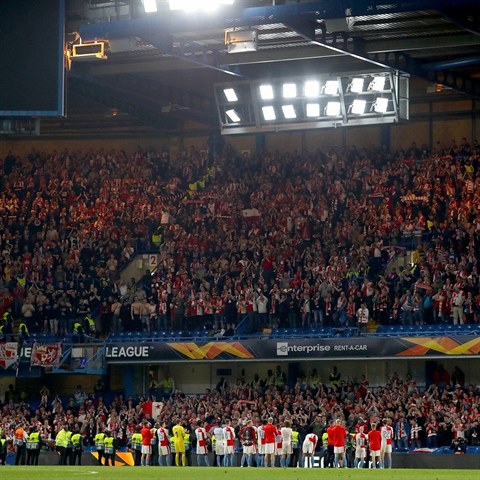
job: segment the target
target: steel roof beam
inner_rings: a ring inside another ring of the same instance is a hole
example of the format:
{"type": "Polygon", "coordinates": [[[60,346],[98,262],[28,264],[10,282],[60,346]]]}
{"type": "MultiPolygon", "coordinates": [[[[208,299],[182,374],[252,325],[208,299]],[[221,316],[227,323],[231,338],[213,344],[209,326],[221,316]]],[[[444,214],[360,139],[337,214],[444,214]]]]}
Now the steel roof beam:
{"type": "Polygon", "coordinates": [[[477,9],[464,9],[460,8],[450,9],[444,9],[440,11],[446,18],[454,23],[458,27],[475,35],[480,35],[480,10],[477,3],[477,9]]]}
{"type": "MultiPolygon", "coordinates": [[[[85,24],[80,27],[80,33],[83,40],[104,39],[138,36],[154,36],[160,32],[164,34],[174,34],[215,29],[246,27],[276,23],[283,23],[283,20],[295,18],[300,21],[312,21],[341,18],[348,16],[361,16],[429,10],[439,10],[451,7],[451,0],[406,0],[394,2],[389,2],[385,0],[341,0],[337,1],[323,0],[293,4],[257,7],[242,9],[235,7],[220,9],[217,15],[201,14],[191,14],[179,11],[169,12],[132,19],[95,24],[85,24]]],[[[456,0],[455,8],[469,8],[478,6],[478,0],[456,0]]]]}

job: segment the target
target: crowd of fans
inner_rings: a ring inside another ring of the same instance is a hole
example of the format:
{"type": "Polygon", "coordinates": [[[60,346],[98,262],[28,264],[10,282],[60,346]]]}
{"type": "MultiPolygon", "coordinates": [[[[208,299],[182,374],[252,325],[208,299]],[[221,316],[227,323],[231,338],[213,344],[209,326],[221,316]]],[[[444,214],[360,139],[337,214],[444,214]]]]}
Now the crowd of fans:
{"type": "MultiPolygon", "coordinates": [[[[122,330],[222,330],[232,333],[239,320],[248,317],[253,332],[265,327],[365,326],[372,319],[378,324],[466,323],[479,321],[480,298],[478,268],[480,225],[480,187],[479,162],[480,144],[463,142],[433,149],[415,146],[394,153],[383,149],[311,152],[304,154],[272,152],[260,156],[238,155],[226,148],[222,155],[211,156],[207,150],[184,149],[172,158],[168,152],[138,151],[132,156],[122,151],[31,153],[23,157],[9,153],[4,160],[0,204],[0,317],[5,313],[26,324],[29,331],[59,334],[71,332],[76,318],[93,317],[99,336],[122,330]],[[137,283],[120,281],[120,271],[139,251],[160,251],[159,266],[137,283]],[[405,268],[393,269],[388,262],[401,252],[406,239],[416,239],[412,262],[405,268]]],[[[12,326],[5,320],[4,332],[12,326]]]]}
{"type": "MultiPolygon", "coordinates": [[[[250,421],[256,426],[271,417],[276,425],[281,425],[287,420],[298,434],[300,443],[308,433],[315,433],[320,441],[316,450],[326,447],[325,433],[333,421],[341,422],[350,434],[357,433],[362,425],[367,433],[372,423],[379,425],[385,418],[393,428],[393,447],[399,451],[424,447],[431,448],[451,445],[457,442],[475,446],[479,444],[480,427],[479,422],[480,392],[476,386],[465,384],[463,372],[457,368],[451,375],[439,366],[433,382],[427,389],[420,389],[409,375],[403,379],[395,372],[384,386],[372,388],[366,378],[342,380],[339,371],[333,369],[327,382],[323,382],[315,369],[308,377],[301,375],[290,389],[284,373],[279,365],[275,371],[269,371],[263,380],[256,373],[253,379],[239,378],[231,385],[224,379],[220,379],[217,385],[200,395],[186,396],[178,389],[157,399],[157,412],[152,419],[151,397],[127,398],[118,393],[108,404],[104,401],[105,386],[100,379],[94,391],[88,394],[79,385],[70,398],[60,398],[43,387],[38,398],[31,403],[22,399],[11,385],[1,406],[0,437],[6,440],[7,448],[13,450],[16,431],[20,425],[28,434],[34,426],[46,447],[55,448],[55,439],[60,429],[81,434],[84,446],[94,446],[96,433],[107,431],[115,438],[117,447],[132,447],[132,436],[146,420],[151,427],[164,425],[170,432],[173,425],[179,424],[192,434],[189,441],[195,446],[194,428],[201,422],[210,436],[217,425],[231,424],[239,438],[238,431],[250,421]]],[[[347,446],[352,439],[350,435],[347,446]]]]}

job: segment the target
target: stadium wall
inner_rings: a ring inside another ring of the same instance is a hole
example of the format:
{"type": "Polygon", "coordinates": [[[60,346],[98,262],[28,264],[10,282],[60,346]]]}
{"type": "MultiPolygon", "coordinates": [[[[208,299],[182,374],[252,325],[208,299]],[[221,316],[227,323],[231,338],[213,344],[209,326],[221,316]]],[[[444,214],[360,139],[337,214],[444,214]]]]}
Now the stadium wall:
{"type": "MultiPolygon", "coordinates": [[[[449,147],[453,139],[459,143],[464,136],[470,141],[480,138],[480,123],[477,119],[476,101],[467,100],[448,102],[417,102],[411,104],[412,117],[409,122],[388,126],[370,126],[275,133],[265,134],[265,147],[268,152],[274,150],[294,152],[314,151],[320,147],[344,147],[354,144],[358,147],[378,146],[385,142],[385,134],[381,129],[388,129],[391,149],[406,148],[414,142],[419,146],[425,144],[432,147],[438,144],[449,147]]],[[[158,150],[166,147],[174,151],[192,145],[200,149],[205,148],[207,138],[192,131],[184,136],[165,137],[155,136],[132,138],[122,138],[122,134],[118,132],[118,138],[100,138],[102,131],[93,138],[78,138],[78,136],[67,136],[58,138],[44,137],[0,137],[0,157],[4,156],[11,150],[18,154],[25,154],[33,149],[37,149],[48,152],[67,148],[71,150],[78,149],[85,151],[89,149],[111,148],[122,149],[130,153],[135,151],[140,144],[144,149],[150,146],[158,150]]],[[[225,136],[226,142],[230,144],[238,151],[248,150],[255,152],[257,138],[253,135],[237,136],[225,136]]]]}

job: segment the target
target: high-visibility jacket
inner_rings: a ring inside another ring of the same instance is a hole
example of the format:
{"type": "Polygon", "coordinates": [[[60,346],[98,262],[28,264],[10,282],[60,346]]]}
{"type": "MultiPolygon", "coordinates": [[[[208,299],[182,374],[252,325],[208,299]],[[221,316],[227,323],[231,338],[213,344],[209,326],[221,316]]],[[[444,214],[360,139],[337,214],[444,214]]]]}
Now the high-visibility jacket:
{"type": "Polygon", "coordinates": [[[96,450],[104,450],[104,445],[105,435],[102,431],[101,433],[97,433],[94,438],[94,442],[95,444],[96,450]]]}
{"type": "Polygon", "coordinates": [[[80,433],[76,433],[71,436],[71,441],[72,445],[75,450],[79,450],[82,448],[83,444],[83,438],[81,434],[80,433]]]}
{"type": "Polygon", "coordinates": [[[300,448],[299,447],[299,432],[295,431],[292,431],[292,449],[300,448]]]}
{"type": "Polygon", "coordinates": [[[84,332],[84,328],[82,324],[79,322],[75,322],[73,328],[73,332],[76,334],[82,333],[84,332]]]}
{"type": "Polygon", "coordinates": [[[20,446],[21,446],[24,444],[25,440],[25,433],[24,429],[20,427],[21,428],[17,428],[15,432],[15,445],[20,446]]]}
{"type": "Polygon", "coordinates": [[[57,447],[61,447],[66,448],[68,445],[68,441],[67,432],[66,430],[62,428],[57,434],[55,440],[55,444],[57,447]]]}
{"type": "Polygon", "coordinates": [[[185,450],[189,450],[190,448],[190,434],[188,433],[186,433],[184,439],[185,450]]]}
{"type": "Polygon", "coordinates": [[[152,433],[151,445],[157,445],[157,429],[155,428],[153,428],[151,429],[152,433]]]}
{"type": "Polygon", "coordinates": [[[175,444],[175,438],[176,437],[172,436],[169,441],[170,441],[170,445],[171,453],[176,453],[175,444]]]}
{"type": "Polygon", "coordinates": [[[87,322],[88,328],[90,333],[94,333],[96,329],[95,321],[92,317],[88,316],[85,317],[86,324],[87,322]]]}
{"type": "Polygon", "coordinates": [[[38,432],[31,432],[28,437],[27,442],[27,448],[30,449],[39,449],[40,447],[40,433],[38,432]]]}
{"type": "Polygon", "coordinates": [[[71,439],[72,435],[72,432],[68,430],[67,433],[67,438],[68,444],[67,442],[67,447],[70,448],[72,447],[72,443],[71,439]]]}
{"type": "Polygon", "coordinates": [[[25,322],[21,322],[18,327],[18,331],[19,333],[23,333],[28,334],[29,332],[27,324],[25,322]]]}
{"type": "Polygon", "coordinates": [[[111,436],[106,436],[104,440],[105,452],[105,454],[113,454],[114,452],[114,438],[111,436]]]}
{"type": "Polygon", "coordinates": [[[134,450],[141,450],[142,444],[142,437],[141,433],[134,433],[131,438],[131,445],[134,450]]]}

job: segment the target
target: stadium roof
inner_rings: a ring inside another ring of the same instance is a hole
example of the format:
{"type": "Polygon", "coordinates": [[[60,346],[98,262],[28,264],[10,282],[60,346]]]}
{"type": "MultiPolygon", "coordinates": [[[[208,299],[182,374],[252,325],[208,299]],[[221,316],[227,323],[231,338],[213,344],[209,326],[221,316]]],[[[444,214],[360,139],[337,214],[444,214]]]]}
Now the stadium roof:
{"type": "Polygon", "coordinates": [[[155,14],[145,14],[141,0],[67,0],[67,33],[72,44],[78,41],[78,33],[83,41],[108,40],[108,59],[90,62],[74,62],[68,77],[68,118],[43,120],[42,132],[51,135],[119,134],[132,135],[177,135],[185,132],[205,134],[218,130],[213,84],[242,78],[255,79],[302,74],[393,69],[412,75],[412,101],[480,98],[480,3],[476,0],[411,0],[392,2],[377,0],[264,1],[236,0],[235,5],[207,14],[169,11],[167,0],[158,0],[159,11],[155,14]],[[225,41],[225,31],[245,32],[256,31],[258,36],[257,50],[229,53],[225,41]],[[430,88],[426,89],[443,83],[443,89],[430,88]]]}

